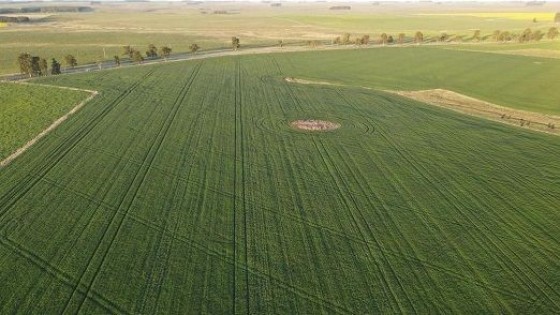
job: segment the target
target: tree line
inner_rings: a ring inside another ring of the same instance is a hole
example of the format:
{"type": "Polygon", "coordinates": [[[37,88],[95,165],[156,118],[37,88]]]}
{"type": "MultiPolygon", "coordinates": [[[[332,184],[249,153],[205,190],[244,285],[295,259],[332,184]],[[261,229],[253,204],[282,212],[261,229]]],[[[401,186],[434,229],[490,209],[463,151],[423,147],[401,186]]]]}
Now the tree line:
{"type": "MultiPolygon", "coordinates": [[[[496,30],[490,35],[482,37],[480,30],[474,30],[470,41],[476,41],[486,40],[489,38],[497,42],[503,42],[517,40],[520,42],[539,41],[546,36],[546,38],[551,40],[560,36],[560,32],[557,27],[550,27],[546,33],[539,30],[533,31],[530,27],[518,34],[507,31],[496,30]]],[[[144,54],[130,45],[123,46],[123,51],[122,55],[128,56],[131,61],[135,63],[141,63],[147,59],[153,59],[162,58],[165,60],[172,54],[172,48],[167,46],[163,46],[158,49],[154,44],[150,44],[144,54]]],[[[42,76],[49,74],[49,69],[47,60],[37,56],[33,56],[28,53],[21,53],[18,57],[17,61],[22,74],[26,74],[30,76],[42,76]]],[[[341,36],[338,36],[333,39],[332,43],[336,45],[369,45],[372,39],[368,34],[352,38],[350,33],[346,33],[341,36]]],[[[382,45],[395,44],[393,43],[401,44],[405,43],[406,37],[406,33],[400,33],[395,36],[382,32],[376,42],[382,45]]],[[[442,33],[432,39],[440,42],[464,40],[463,36],[451,36],[446,33],[442,33]]],[[[54,75],[61,73],[61,65],[55,58],[51,58],[50,74],[54,75]]],[[[69,54],[64,57],[64,61],[68,67],[73,68],[79,64],[73,55],[69,54]]],[[[424,34],[420,31],[416,31],[411,39],[413,43],[420,44],[425,41],[424,34]]],[[[241,46],[239,37],[231,37],[231,46],[234,51],[238,50],[241,46]]],[[[199,44],[193,43],[189,48],[192,54],[196,54],[200,49],[199,44]]],[[[118,54],[113,57],[116,66],[120,66],[121,62],[121,58],[118,54]]],[[[321,41],[307,41],[308,45],[314,47],[320,45],[321,41]]],[[[279,48],[283,46],[283,42],[281,39],[278,43],[279,48]]],[[[101,68],[102,61],[98,61],[99,68],[101,68]]],[[[560,20],[560,14],[556,15],[560,20]]]]}
{"type": "MultiPolygon", "coordinates": [[[[162,58],[166,60],[171,54],[172,50],[173,49],[167,46],[163,46],[158,49],[154,44],[150,44],[145,52],[145,56],[138,50],[132,46],[129,45],[123,46],[123,51],[122,55],[127,56],[135,63],[140,63],[147,59],[155,59],[162,58]]],[[[120,56],[116,55],[114,57],[115,64],[118,66],[120,65],[120,56]]]]}
{"type": "MultiPolygon", "coordinates": [[[[38,56],[33,56],[28,53],[22,53],[18,56],[17,61],[20,71],[20,73],[28,75],[31,77],[36,76],[44,76],[50,74],[54,75],[61,74],[61,63],[54,58],[51,59],[50,70],[46,59],[38,56]]],[[[147,59],[155,59],[162,58],[167,61],[172,52],[172,48],[167,46],[163,46],[158,49],[154,44],[149,44],[144,54],[139,50],[130,45],[123,46],[123,56],[128,56],[131,61],[135,63],[141,63],[147,59]]],[[[69,54],[64,57],[64,62],[68,68],[74,68],[79,64],[76,58],[73,54],[69,54]]],[[[196,54],[201,48],[197,43],[192,43],[189,48],[192,53],[196,54]]],[[[116,66],[120,66],[121,62],[121,56],[114,54],[113,59],[116,66]]],[[[233,48],[236,49],[240,47],[239,40],[240,39],[236,38],[231,40],[233,48]]],[[[99,60],[96,64],[101,68],[103,61],[99,60]]]]}
{"type": "MultiPolygon", "coordinates": [[[[550,27],[546,33],[540,30],[533,30],[529,27],[520,33],[515,33],[507,31],[496,30],[492,34],[482,37],[480,30],[474,30],[472,37],[466,39],[466,40],[477,41],[486,40],[490,39],[497,42],[503,42],[516,40],[520,42],[539,41],[545,37],[551,40],[555,39],[560,36],[560,33],[557,27],[550,27]]],[[[351,38],[351,34],[346,33],[341,36],[337,36],[332,40],[332,44],[339,45],[369,45],[372,41],[370,35],[364,35],[351,38]]],[[[381,33],[375,43],[383,45],[392,44],[403,44],[407,38],[405,33],[400,33],[395,36],[385,33],[381,33]]],[[[455,35],[451,35],[444,32],[439,35],[431,37],[431,41],[441,42],[464,41],[466,36],[455,35]]],[[[420,31],[416,31],[410,39],[410,42],[418,44],[422,43],[426,41],[424,34],[420,31]]],[[[307,41],[308,46],[318,46],[317,41],[307,41]]]]}
{"type": "MultiPolygon", "coordinates": [[[[56,75],[61,74],[61,63],[54,58],[51,59],[50,68],[46,59],[38,56],[34,56],[28,53],[21,53],[16,60],[20,70],[20,73],[28,75],[30,77],[37,76],[56,75]]],[[[170,56],[172,50],[170,47],[164,46],[158,50],[156,46],[151,43],[145,53],[147,59],[155,59],[160,57],[166,59],[170,56]]],[[[145,60],[144,56],[137,50],[130,46],[124,46],[123,48],[124,54],[129,56],[132,61],[137,62],[141,62],[145,60]]],[[[64,61],[67,67],[72,69],[79,65],[75,55],[69,54],[64,57],[64,61]]],[[[121,61],[120,56],[116,55],[113,58],[116,66],[120,66],[121,61]]],[[[198,45],[194,44],[191,47],[191,51],[195,52],[199,49],[198,45]]],[[[102,61],[98,61],[98,64],[101,69],[102,61]]]]}
{"type": "MultiPolygon", "coordinates": [[[[44,76],[49,74],[49,69],[47,60],[38,56],[33,56],[28,53],[21,53],[18,57],[17,61],[21,72],[23,74],[29,75],[30,77],[35,76],[44,76]]],[[[50,74],[57,75],[61,73],[61,65],[55,58],[51,58],[50,74]]]]}

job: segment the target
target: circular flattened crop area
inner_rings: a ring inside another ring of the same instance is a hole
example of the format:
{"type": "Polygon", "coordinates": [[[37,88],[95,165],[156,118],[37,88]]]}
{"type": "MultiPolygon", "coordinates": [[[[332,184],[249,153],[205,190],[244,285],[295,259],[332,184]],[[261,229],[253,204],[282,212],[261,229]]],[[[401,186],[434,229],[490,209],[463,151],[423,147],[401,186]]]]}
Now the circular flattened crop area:
{"type": "Polygon", "coordinates": [[[290,123],[292,127],[297,129],[311,131],[328,131],[338,129],[340,126],[340,124],[332,122],[321,120],[315,120],[309,119],[307,120],[297,120],[290,123]]]}

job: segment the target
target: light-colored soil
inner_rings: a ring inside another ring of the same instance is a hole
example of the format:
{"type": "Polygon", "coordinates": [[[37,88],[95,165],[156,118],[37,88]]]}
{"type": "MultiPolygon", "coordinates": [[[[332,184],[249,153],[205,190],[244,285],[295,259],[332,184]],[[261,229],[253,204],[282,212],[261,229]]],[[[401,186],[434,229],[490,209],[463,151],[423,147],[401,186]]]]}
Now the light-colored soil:
{"type": "Polygon", "coordinates": [[[316,81],[301,79],[296,78],[292,77],[286,77],[284,80],[287,82],[293,83],[304,84],[326,85],[330,85],[334,86],[339,85],[331,82],[323,81],[316,81]]]}
{"type": "Polygon", "coordinates": [[[5,167],[36,143],[42,138],[55,129],[72,115],[78,111],[88,102],[98,95],[97,91],[66,87],[48,85],[40,84],[33,84],[21,81],[13,84],[22,84],[33,85],[46,86],[55,88],[87,92],[91,94],[90,96],[75,106],[68,112],[66,114],[59,118],[50,125],[36,136],[21,147],[19,148],[10,155],[0,162],[0,168],[5,167]]]}
{"type": "Polygon", "coordinates": [[[465,114],[508,124],[524,128],[553,134],[560,135],[560,116],[549,115],[538,113],[514,109],[494,104],[451,91],[442,89],[432,89],[434,90],[411,91],[386,91],[388,92],[433,105],[453,110],[465,114]]]}
{"type": "Polygon", "coordinates": [[[315,120],[309,119],[307,120],[298,120],[291,122],[291,126],[297,129],[311,131],[328,131],[338,129],[340,126],[340,124],[332,122],[320,120],[315,120]]]}

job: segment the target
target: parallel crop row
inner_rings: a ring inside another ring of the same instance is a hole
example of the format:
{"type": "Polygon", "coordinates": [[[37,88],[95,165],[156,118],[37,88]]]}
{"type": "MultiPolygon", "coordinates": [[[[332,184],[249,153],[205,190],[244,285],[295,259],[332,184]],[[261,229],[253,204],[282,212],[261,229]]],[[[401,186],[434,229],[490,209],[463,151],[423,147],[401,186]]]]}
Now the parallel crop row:
{"type": "Polygon", "coordinates": [[[113,313],[118,314],[221,313],[337,313],[556,313],[560,308],[559,220],[560,168],[553,158],[560,154],[557,138],[527,132],[453,113],[379,92],[331,86],[300,85],[283,80],[306,59],[300,55],[220,58],[193,63],[180,63],[50,79],[56,84],[100,89],[99,97],[0,173],[0,313],[113,313]],[[338,130],[322,133],[295,130],[289,123],[297,119],[324,119],[342,124],[338,130]]]}

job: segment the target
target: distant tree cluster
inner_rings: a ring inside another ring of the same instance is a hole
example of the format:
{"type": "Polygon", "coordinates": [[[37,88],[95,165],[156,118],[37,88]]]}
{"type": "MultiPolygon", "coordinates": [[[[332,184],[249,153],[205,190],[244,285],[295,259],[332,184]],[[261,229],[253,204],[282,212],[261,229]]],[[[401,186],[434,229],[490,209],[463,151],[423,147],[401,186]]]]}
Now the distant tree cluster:
{"type": "Polygon", "coordinates": [[[521,42],[536,41],[540,41],[544,35],[540,30],[533,31],[529,28],[527,28],[518,36],[517,37],[518,41],[521,42]]]}
{"type": "Polygon", "coordinates": [[[47,6],[33,6],[17,8],[4,8],[0,9],[0,14],[17,14],[38,13],[51,13],[74,12],[90,12],[94,11],[93,8],[84,6],[55,6],[49,5],[47,6]]]}
{"type": "Polygon", "coordinates": [[[76,67],[78,63],[77,62],[76,58],[73,55],[69,54],[70,55],[66,55],[64,58],[67,65],[68,66],[72,68],[72,69],[76,67]]]}
{"type": "Polygon", "coordinates": [[[518,34],[512,33],[508,31],[504,31],[496,30],[492,33],[491,38],[495,41],[500,42],[504,42],[516,40],[522,43],[532,41],[539,41],[546,36],[547,39],[555,39],[559,34],[559,30],[555,27],[550,27],[546,34],[540,30],[536,30],[534,31],[530,28],[525,29],[524,31],[518,34]]]}
{"type": "MultiPolygon", "coordinates": [[[[145,55],[147,59],[155,59],[160,58],[167,59],[171,54],[172,50],[173,49],[167,46],[163,46],[158,49],[154,44],[149,44],[147,49],[145,55]]],[[[123,46],[123,51],[122,55],[127,57],[136,63],[142,63],[145,59],[141,52],[130,45],[125,45],[127,46],[123,46]]],[[[115,65],[120,66],[121,61],[119,56],[114,56],[115,65]]]]}
{"type": "Polygon", "coordinates": [[[30,22],[30,18],[26,16],[0,16],[0,22],[3,23],[23,23],[30,22]]]}
{"type": "MultiPolygon", "coordinates": [[[[520,33],[515,33],[508,31],[503,31],[497,30],[487,36],[482,36],[481,30],[474,30],[471,38],[464,35],[450,34],[443,32],[436,36],[429,38],[429,41],[436,42],[461,42],[467,40],[477,42],[490,39],[499,42],[506,42],[516,40],[520,42],[539,41],[545,37],[552,40],[560,37],[560,32],[557,27],[552,27],[546,32],[539,30],[533,30],[529,28],[520,33]]],[[[351,34],[346,33],[341,36],[337,36],[332,40],[332,44],[337,45],[347,45],[351,44],[358,45],[368,45],[371,43],[369,35],[358,37],[351,39],[351,34]]],[[[376,41],[379,45],[398,44],[404,44],[406,40],[406,33],[400,33],[394,37],[386,33],[381,33],[376,41]]],[[[418,45],[428,41],[422,31],[416,31],[411,41],[418,45]]]]}
{"type": "Polygon", "coordinates": [[[148,46],[148,50],[146,52],[146,57],[149,59],[154,59],[158,57],[157,47],[153,44],[151,44],[148,46]]]}
{"type": "MultiPolygon", "coordinates": [[[[361,45],[369,45],[371,41],[371,37],[367,34],[360,36],[351,39],[351,34],[346,33],[341,36],[338,36],[333,39],[332,43],[336,45],[347,45],[352,44],[360,46],[361,45]]],[[[392,35],[389,35],[385,33],[382,33],[379,38],[379,43],[384,45],[388,43],[390,44],[396,42],[392,35]]],[[[404,40],[404,33],[398,35],[402,36],[402,40],[404,40]]]]}
{"type": "MultiPolygon", "coordinates": [[[[38,56],[33,56],[28,53],[22,53],[18,56],[17,61],[18,65],[22,74],[30,75],[28,77],[39,76],[44,76],[48,75],[48,64],[47,60],[38,56]]],[[[60,68],[60,64],[56,59],[52,58],[51,65],[51,74],[55,75],[61,73],[60,68]]]]}
{"type": "Polygon", "coordinates": [[[548,30],[547,34],[547,38],[550,39],[554,39],[560,35],[559,31],[556,27],[552,27],[548,30]]]}

